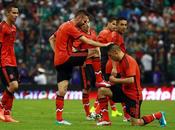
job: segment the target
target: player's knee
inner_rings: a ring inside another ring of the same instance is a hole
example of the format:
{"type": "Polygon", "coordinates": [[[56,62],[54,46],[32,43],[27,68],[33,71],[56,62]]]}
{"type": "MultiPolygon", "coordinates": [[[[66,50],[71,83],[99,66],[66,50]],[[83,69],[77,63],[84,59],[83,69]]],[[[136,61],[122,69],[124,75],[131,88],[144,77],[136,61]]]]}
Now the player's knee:
{"type": "Polygon", "coordinates": [[[12,81],[11,83],[10,81],[9,87],[12,91],[16,91],[18,89],[18,85],[19,86],[17,81],[12,81]]]}
{"type": "Polygon", "coordinates": [[[100,87],[98,91],[99,91],[99,94],[105,96],[109,96],[109,92],[110,93],[108,88],[102,87],[100,87]]]}
{"type": "Polygon", "coordinates": [[[67,91],[59,90],[59,96],[65,96],[66,92],[67,91]]]}
{"type": "Polygon", "coordinates": [[[86,94],[90,93],[89,92],[89,90],[85,89],[83,89],[83,93],[86,94]]]}
{"type": "Polygon", "coordinates": [[[64,96],[66,94],[68,86],[68,81],[64,80],[66,81],[63,81],[59,83],[58,84],[58,88],[59,94],[60,96],[64,96]]]}
{"type": "Polygon", "coordinates": [[[98,98],[102,98],[100,97],[104,96],[102,90],[103,92],[102,88],[98,88],[98,98]]]}
{"type": "Polygon", "coordinates": [[[111,90],[108,91],[108,96],[111,97],[112,97],[113,94],[111,90]]]}
{"type": "Polygon", "coordinates": [[[59,87],[58,92],[59,90],[59,95],[62,96],[64,96],[66,94],[67,90],[67,88],[63,87],[59,87]]]}
{"type": "Polygon", "coordinates": [[[104,89],[105,88],[102,87],[98,88],[98,93],[101,95],[103,95],[104,91],[104,89]]]}

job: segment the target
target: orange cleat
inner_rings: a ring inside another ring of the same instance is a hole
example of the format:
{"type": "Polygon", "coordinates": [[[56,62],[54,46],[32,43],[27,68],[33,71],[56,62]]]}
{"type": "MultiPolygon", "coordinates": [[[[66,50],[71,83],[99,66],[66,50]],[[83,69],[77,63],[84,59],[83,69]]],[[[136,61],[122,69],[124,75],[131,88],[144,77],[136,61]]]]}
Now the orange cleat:
{"type": "Polygon", "coordinates": [[[5,122],[13,122],[17,123],[20,122],[16,120],[11,117],[11,115],[4,115],[5,119],[5,122]]]}
{"type": "Polygon", "coordinates": [[[0,108],[0,121],[5,121],[4,113],[4,109],[0,108]]]}

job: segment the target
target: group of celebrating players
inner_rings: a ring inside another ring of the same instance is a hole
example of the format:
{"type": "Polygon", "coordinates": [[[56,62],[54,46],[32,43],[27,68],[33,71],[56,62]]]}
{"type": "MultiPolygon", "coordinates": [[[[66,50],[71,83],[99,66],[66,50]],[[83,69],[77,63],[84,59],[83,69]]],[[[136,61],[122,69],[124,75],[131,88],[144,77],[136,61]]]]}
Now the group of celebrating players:
{"type": "MultiPolygon", "coordinates": [[[[71,125],[71,123],[63,119],[64,97],[67,91],[68,85],[71,78],[72,72],[74,66],[80,66],[82,74],[83,100],[82,100],[86,114],[87,120],[97,119],[97,125],[102,126],[107,125],[111,125],[111,122],[109,118],[108,107],[108,102],[110,102],[112,110],[121,116],[121,113],[116,110],[115,103],[117,102],[121,103],[123,107],[125,120],[130,121],[132,125],[142,126],[151,122],[157,119],[162,127],[166,126],[165,112],[157,112],[153,114],[147,115],[140,118],[140,109],[142,101],[142,89],[140,85],[140,71],[137,63],[134,58],[127,54],[124,43],[123,36],[122,36],[127,28],[127,20],[124,18],[111,18],[101,32],[97,35],[93,28],[90,27],[90,17],[86,10],[80,10],[75,13],[74,18],[60,25],[55,33],[49,37],[49,41],[54,53],[54,63],[57,73],[57,82],[58,90],[56,94],[56,120],[58,125],[71,125]],[[95,105],[95,112],[91,113],[89,103],[89,90],[94,82],[98,90],[95,105]]],[[[14,45],[16,34],[16,28],[14,24],[19,13],[18,8],[14,5],[7,6],[6,12],[7,20],[0,22],[0,74],[2,82],[8,87],[4,92],[0,104],[0,120],[6,122],[20,122],[12,118],[11,111],[14,97],[14,93],[18,88],[18,73],[14,49],[14,45]]]]}

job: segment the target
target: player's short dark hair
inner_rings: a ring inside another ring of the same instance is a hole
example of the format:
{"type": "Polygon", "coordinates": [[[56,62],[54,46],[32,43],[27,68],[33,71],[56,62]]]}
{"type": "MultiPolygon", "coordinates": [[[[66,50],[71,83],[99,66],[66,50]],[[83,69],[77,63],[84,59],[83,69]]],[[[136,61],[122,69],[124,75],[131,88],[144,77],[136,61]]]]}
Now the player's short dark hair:
{"type": "Polygon", "coordinates": [[[79,10],[75,13],[75,17],[80,16],[88,16],[89,17],[90,16],[88,12],[86,10],[82,9],[80,10],[79,10]]]}
{"type": "Polygon", "coordinates": [[[108,23],[110,23],[117,20],[118,19],[114,17],[110,17],[108,20],[108,23]]]}
{"type": "Polygon", "coordinates": [[[120,46],[119,46],[115,44],[109,44],[111,45],[107,46],[107,52],[117,51],[115,50],[120,51],[121,51],[121,50],[120,46]]]}
{"type": "Polygon", "coordinates": [[[12,3],[8,5],[7,5],[5,10],[7,11],[5,12],[10,12],[12,8],[18,8],[18,6],[16,4],[12,3]]]}
{"type": "Polygon", "coordinates": [[[122,21],[120,20],[124,20],[129,21],[124,17],[120,17],[116,18],[117,22],[122,21]]]}

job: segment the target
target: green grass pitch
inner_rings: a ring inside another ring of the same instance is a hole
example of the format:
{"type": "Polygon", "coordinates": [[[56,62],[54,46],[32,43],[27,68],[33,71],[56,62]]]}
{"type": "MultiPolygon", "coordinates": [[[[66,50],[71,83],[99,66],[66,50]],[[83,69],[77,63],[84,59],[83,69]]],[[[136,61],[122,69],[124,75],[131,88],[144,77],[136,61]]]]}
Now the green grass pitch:
{"type": "MultiPolygon", "coordinates": [[[[140,127],[138,126],[130,126],[130,123],[122,121],[122,117],[116,117],[111,118],[112,124],[112,126],[96,126],[96,122],[94,121],[86,121],[85,116],[82,104],[80,100],[69,100],[65,101],[64,118],[72,123],[74,123],[70,126],[60,126],[56,125],[55,120],[55,101],[53,100],[16,100],[14,103],[13,112],[13,116],[21,122],[19,123],[8,123],[0,122],[0,130],[97,130],[122,130],[162,130],[160,129],[167,130],[175,130],[175,102],[173,101],[144,101],[141,108],[141,115],[148,114],[161,110],[166,112],[167,124],[168,122],[167,127],[163,128],[160,127],[157,121],[155,121],[152,123],[148,125],[140,127]]],[[[121,111],[121,105],[117,104],[118,109],[121,111]]]]}

